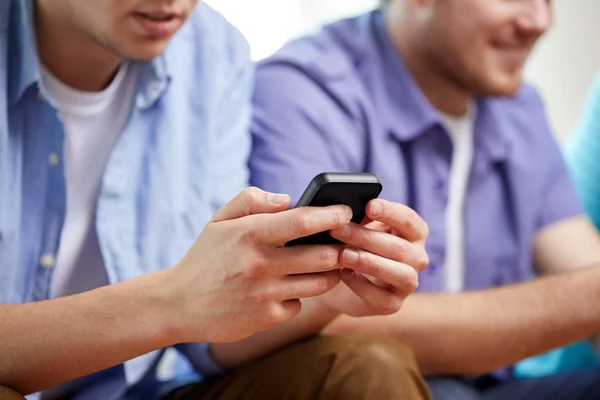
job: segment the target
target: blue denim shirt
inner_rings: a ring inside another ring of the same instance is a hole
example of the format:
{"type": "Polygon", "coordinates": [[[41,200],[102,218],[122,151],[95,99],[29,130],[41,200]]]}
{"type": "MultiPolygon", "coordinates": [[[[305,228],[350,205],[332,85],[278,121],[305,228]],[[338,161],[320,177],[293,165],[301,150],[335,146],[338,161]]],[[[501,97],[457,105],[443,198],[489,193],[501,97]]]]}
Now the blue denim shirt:
{"type": "MultiPolygon", "coordinates": [[[[419,291],[441,291],[445,290],[444,265],[446,238],[445,216],[452,151],[452,144],[439,114],[421,92],[387,33],[381,11],[374,11],[358,17],[337,22],[325,27],[317,34],[294,41],[260,64],[257,71],[253,124],[254,146],[251,159],[252,183],[267,190],[290,193],[296,201],[312,177],[324,171],[361,171],[377,173],[383,184],[381,197],[410,205],[428,222],[431,232],[426,246],[430,257],[430,267],[420,275],[419,291]]],[[[485,289],[530,279],[532,270],[533,236],[539,230],[557,221],[580,214],[580,207],[560,153],[550,130],[540,97],[531,86],[526,86],[513,98],[481,98],[477,100],[474,155],[464,206],[465,242],[465,290],[485,289]]]]}
{"type": "MultiPolygon", "coordinates": [[[[140,65],[141,71],[133,106],[126,126],[112,152],[105,169],[96,208],[96,228],[108,278],[111,284],[152,271],[173,266],[185,253],[215,210],[248,184],[247,160],[250,144],[249,130],[252,66],[246,41],[225,19],[206,5],[200,4],[160,57],[140,65]]],[[[48,299],[54,270],[48,259],[57,254],[65,212],[65,186],[63,164],[49,161],[49,154],[56,153],[62,161],[63,147],[63,130],[56,111],[40,94],[40,67],[36,52],[32,19],[32,2],[20,0],[0,1],[0,303],[21,303],[48,299]]],[[[107,399],[124,396],[126,388],[133,398],[153,398],[158,390],[155,367],[163,351],[156,351],[89,378],[71,383],[81,399],[107,399]]],[[[200,374],[209,375],[220,370],[209,358],[206,344],[185,344],[178,347],[200,374]]]]}

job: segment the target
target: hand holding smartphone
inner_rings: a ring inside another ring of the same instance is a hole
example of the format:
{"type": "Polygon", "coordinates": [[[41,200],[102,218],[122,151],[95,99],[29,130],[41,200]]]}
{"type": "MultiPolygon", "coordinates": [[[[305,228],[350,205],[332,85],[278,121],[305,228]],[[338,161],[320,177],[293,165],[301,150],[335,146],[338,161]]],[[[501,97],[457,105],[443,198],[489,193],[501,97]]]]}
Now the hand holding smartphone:
{"type": "MultiPolygon", "coordinates": [[[[351,207],[353,214],[352,222],[360,224],[366,216],[366,207],[369,201],[378,197],[382,190],[382,184],[376,175],[369,173],[321,173],[312,180],[295,206],[302,207],[306,206],[319,207],[341,204],[351,207]]],[[[342,243],[331,236],[329,232],[325,231],[317,234],[301,238],[288,242],[286,246],[317,244],[337,244],[342,243]]]]}

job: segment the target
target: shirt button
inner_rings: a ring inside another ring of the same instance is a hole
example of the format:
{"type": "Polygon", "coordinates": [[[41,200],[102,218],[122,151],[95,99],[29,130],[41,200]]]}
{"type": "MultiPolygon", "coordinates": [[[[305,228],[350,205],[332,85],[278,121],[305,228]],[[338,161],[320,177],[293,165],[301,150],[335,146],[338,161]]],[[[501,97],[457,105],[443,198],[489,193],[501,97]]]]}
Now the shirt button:
{"type": "Polygon", "coordinates": [[[157,93],[160,89],[161,87],[161,83],[157,80],[155,80],[150,83],[150,89],[153,93],[157,93]]]}
{"type": "Polygon", "coordinates": [[[50,253],[47,253],[41,256],[40,263],[43,268],[48,270],[53,268],[55,264],[55,260],[54,255],[50,253]]]}
{"type": "Polygon", "coordinates": [[[503,286],[504,281],[501,275],[496,275],[493,280],[493,283],[494,287],[498,287],[503,286]]]}
{"type": "Polygon", "coordinates": [[[37,95],[38,100],[42,100],[42,101],[44,100],[44,96],[42,92],[40,90],[39,92],[38,90],[37,95]]]}
{"type": "Polygon", "coordinates": [[[441,191],[445,188],[446,184],[446,180],[443,178],[438,178],[435,183],[435,188],[437,191],[441,191]]]}
{"type": "Polygon", "coordinates": [[[53,152],[49,154],[49,160],[48,158],[49,165],[53,166],[57,166],[60,162],[60,158],[57,153],[53,152]]]}
{"type": "Polygon", "coordinates": [[[431,261],[427,268],[427,271],[432,274],[436,272],[438,267],[436,263],[431,261]]]}

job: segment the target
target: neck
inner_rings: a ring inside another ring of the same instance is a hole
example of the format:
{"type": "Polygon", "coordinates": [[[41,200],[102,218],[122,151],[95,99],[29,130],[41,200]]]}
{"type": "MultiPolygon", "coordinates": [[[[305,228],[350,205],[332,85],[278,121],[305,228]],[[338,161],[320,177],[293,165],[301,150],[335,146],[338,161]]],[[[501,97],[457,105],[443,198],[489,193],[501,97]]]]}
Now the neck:
{"type": "Polygon", "coordinates": [[[44,67],[58,79],[72,88],[84,91],[99,91],[107,87],[112,80],[122,60],[119,56],[105,48],[80,29],[67,18],[60,7],[53,6],[51,1],[37,0],[35,15],[36,35],[39,58],[44,67]]]}
{"type": "Polygon", "coordinates": [[[468,109],[468,105],[473,98],[472,94],[465,90],[455,83],[435,70],[435,66],[424,57],[415,45],[418,41],[407,30],[402,28],[408,24],[404,21],[395,20],[393,15],[398,13],[389,12],[386,17],[386,23],[388,31],[392,40],[399,52],[403,55],[404,61],[420,89],[432,105],[440,111],[450,115],[461,116],[467,113],[468,109]]]}

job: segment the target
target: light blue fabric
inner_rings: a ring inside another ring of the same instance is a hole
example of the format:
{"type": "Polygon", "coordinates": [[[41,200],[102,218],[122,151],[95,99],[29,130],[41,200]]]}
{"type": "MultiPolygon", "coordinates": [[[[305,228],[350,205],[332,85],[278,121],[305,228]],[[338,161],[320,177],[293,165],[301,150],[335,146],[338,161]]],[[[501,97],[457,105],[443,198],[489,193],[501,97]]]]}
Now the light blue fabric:
{"type": "Polygon", "coordinates": [[[569,168],[578,194],[586,211],[596,226],[600,230],[600,74],[599,72],[588,95],[588,99],[582,115],[573,134],[565,145],[565,157],[569,168]]]}
{"type": "MultiPolygon", "coordinates": [[[[173,266],[185,253],[214,211],[248,184],[247,158],[250,148],[249,127],[253,69],[245,39],[224,18],[204,4],[200,4],[160,57],[140,65],[141,73],[129,120],[105,168],[96,210],[96,228],[109,282],[114,283],[152,271],[173,266]]],[[[51,152],[63,156],[63,130],[55,109],[39,95],[40,67],[35,48],[31,0],[1,0],[0,5],[0,303],[21,303],[49,298],[53,272],[52,268],[43,268],[41,256],[57,254],[66,207],[63,164],[51,165],[48,161],[51,152]]],[[[162,352],[156,351],[99,374],[69,384],[78,391],[75,399],[154,398],[165,387],[158,384],[155,371],[162,352]]],[[[178,347],[200,374],[211,375],[221,371],[208,356],[207,344],[185,344],[178,347]]]]}
{"type": "Polygon", "coordinates": [[[600,362],[597,357],[593,348],[587,341],[582,341],[563,348],[560,348],[544,354],[524,360],[515,366],[514,373],[516,378],[533,378],[551,375],[563,371],[571,371],[589,367],[600,367],[600,362]]]}
{"type": "MultiPolygon", "coordinates": [[[[577,192],[582,202],[584,209],[596,226],[600,230],[600,74],[598,74],[588,95],[588,99],[582,115],[572,135],[565,144],[564,150],[565,158],[577,192]]],[[[515,372],[518,377],[534,377],[548,375],[556,372],[576,369],[586,367],[600,367],[600,361],[597,356],[595,350],[586,340],[524,361],[517,365],[515,372]]]]}

